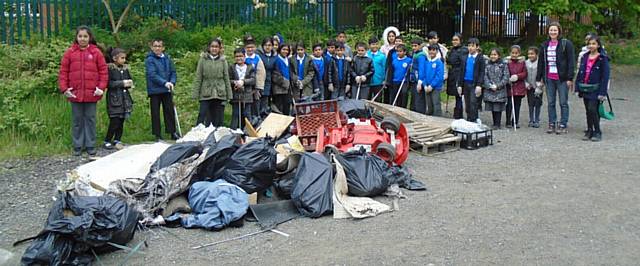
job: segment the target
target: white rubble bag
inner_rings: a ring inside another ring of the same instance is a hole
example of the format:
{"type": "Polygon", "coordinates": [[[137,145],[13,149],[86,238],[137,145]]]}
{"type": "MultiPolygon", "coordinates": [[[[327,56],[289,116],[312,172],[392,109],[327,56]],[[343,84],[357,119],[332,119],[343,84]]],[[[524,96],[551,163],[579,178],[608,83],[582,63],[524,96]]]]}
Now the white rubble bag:
{"type": "Polygon", "coordinates": [[[133,145],[92,162],[80,166],[73,170],[70,174],[76,178],[74,193],[78,196],[101,196],[106,190],[111,182],[123,179],[139,179],[141,182],[149,172],[151,166],[157,159],[171,144],[160,142],[150,144],[145,144],[133,145]]]}
{"type": "Polygon", "coordinates": [[[452,130],[465,133],[473,133],[485,131],[489,129],[486,125],[476,123],[467,121],[463,119],[457,119],[452,122],[451,125],[452,130]]]}

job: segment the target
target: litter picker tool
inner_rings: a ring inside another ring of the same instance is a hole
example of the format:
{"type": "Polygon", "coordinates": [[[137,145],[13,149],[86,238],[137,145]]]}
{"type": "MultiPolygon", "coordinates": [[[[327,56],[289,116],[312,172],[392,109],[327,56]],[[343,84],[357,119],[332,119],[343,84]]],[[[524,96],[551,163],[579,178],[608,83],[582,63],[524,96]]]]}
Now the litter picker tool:
{"type": "Polygon", "coordinates": [[[355,98],[356,100],[360,98],[359,97],[361,87],[361,83],[359,83],[358,86],[356,96],[355,98]]]}
{"type": "MultiPolygon", "coordinates": [[[[598,108],[598,113],[600,117],[609,120],[614,120],[615,118],[615,114],[614,114],[611,102],[611,97],[610,97],[607,92],[606,98],[609,106],[609,111],[606,111],[604,104],[604,102],[600,102],[598,108]]],[[[611,80],[609,80],[608,87],[610,90],[611,86],[611,80]]]]}
{"type": "Polygon", "coordinates": [[[196,246],[190,247],[193,249],[198,249],[202,248],[216,245],[224,243],[249,237],[267,232],[271,231],[272,232],[281,235],[285,237],[289,237],[291,235],[278,230],[274,228],[276,227],[270,227],[272,228],[268,228],[258,231],[235,237],[215,242],[196,246]]]}
{"type": "Polygon", "coordinates": [[[232,241],[241,239],[255,235],[257,235],[271,230],[269,229],[265,229],[263,230],[262,230],[247,234],[235,237],[228,239],[223,240],[211,243],[201,245],[192,247],[192,249],[198,249],[210,246],[218,245],[219,244],[232,241]]]}
{"type": "Polygon", "coordinates": [[[238,128],[241,129],[242,117],[242,104],[240,99],[238,102],[238,128]]]}
{"type": "Polygon", "coordinates": [[[449,101],[449,97],[448,93],[446,97],[445,108],[445,113],[449,114],[447,113],[449,113],[448,106],[449,101]]]}
{"type": "Polygon", "coordinates": [[[376,95],[374,95],[374,97],[370,100],[374,102],[375,102],[375,101],[377,98],[382,92],[382,91],[387,87],[383,85],[376,95]]]}
{"type": "Polygon", "coordinates": [[[516,118],[514,96],[513,83],[511,83],[511,102],[512,108],[511,113],[512,111],[511,118],[512,122],[514,131],[517,131],[516,126],[516,118]]]}
{"type": "MultiPolygon", "coordinates": [[[[182,133],[179,118],[178,112],[176,106],[175,101],[173,101],[174,116],[176,124],[176,128],[179,135],[180,136],[182,136],[182,133]]],[[[171,90],[171,93],[174,94],[173,90],[171,90]]]]}

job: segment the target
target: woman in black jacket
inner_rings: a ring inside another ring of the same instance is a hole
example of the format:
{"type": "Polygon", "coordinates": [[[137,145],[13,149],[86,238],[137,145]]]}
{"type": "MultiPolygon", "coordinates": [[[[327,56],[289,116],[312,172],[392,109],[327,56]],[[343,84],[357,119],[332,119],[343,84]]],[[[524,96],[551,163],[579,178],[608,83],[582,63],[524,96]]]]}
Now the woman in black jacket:
{"type": "Polygon", "coordinates": [[[462,62],[466,59],[468,55],[468,51],[466,47],[462,44],[462,37],[460,33],[455,33],[452,39],[452,47],[446,60],[448,65],[450,66],[448,78],[447,83],[447,87],[446,91],[448,96],[455,96],[455,103],[453,119],[461,119],[463,116],[463,107],[462,98],[457,92],[457,87],[462,86],[462,82],[460,82],[459,77],[460,75],[462,62]]]}
{"type": "Polygon", "coordinates": [[[573,90],[573,80],[575,69],[575,62],[574,47],[571,41],[561,37],[562,29],[559,23],[551,22],[548,27],[549,39],[544,42],[540,47],[536,81],[546,85],[548,104],[549,125],[546,133],[566,134],[569,115],[569,109],[568,98],[569,90],[573,90]],[[559,122],[557,121],[556,102],[558,97],[561,110],[561,117],[559,122]]]}
{"type": "Polygon", "coordinates": [[[133,102],[129,90],[134,87],[129,71],[129,67],[126,63],[126,55],[125,51],[119,48],[115,48],[109,53],[113,62],[108,64],[108,71],[109,79],[107,93],[107,112],[109,116],[109,127],[104,142],[104,149],[114,149],[112,148],[122,149],[123,145],[121,142],[123,131],[124,120],[129,117],[133,106],[133,102]]]}

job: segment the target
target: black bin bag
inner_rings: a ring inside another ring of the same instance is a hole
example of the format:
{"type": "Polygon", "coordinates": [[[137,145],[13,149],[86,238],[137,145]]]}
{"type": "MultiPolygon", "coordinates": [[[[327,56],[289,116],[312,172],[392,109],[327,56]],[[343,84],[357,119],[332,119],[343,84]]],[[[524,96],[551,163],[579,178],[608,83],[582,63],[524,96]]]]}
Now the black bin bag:
{"type": "Polygon", "coordinates": [[[397,178],[396,174],[388,164],[388,163],[376,155],[367,153],[364,149],[349,152],[335,156],[344,168],[347,180],[349,194],[362,197],[370,197],[379,195],[385,192],[390,185],[397,182],[397,178]]]}
{"type": "Polygon", "coordinates": [[[226,160],[224,172],[221,177],[228,182],[236,185],[242,188],[246,193],[250,194],[255,192],[262,191],[271,186],[276,175],[276,159],[277,153],[273,145],[273,140],[269,137],[254,140],[242,146],[236,151],[226,160]]]}
{"type": "MultiPolygon", "coordinates": [[[[209,179],[216,179],[222,176],[227,161],[230,157],[240,146],[240,139],[238,135],[232,134],[223,137],[218,141],[209,142],[211,146],[207,152],[204,161],[199,165],[196,176],[193,180],[198,181],[209,179]]],[[[213,136],[213,133],[209,134],[213,136]]]]}
{"type": "Polygon", "coordinates": [[[93,197],[73,197],[68,194],[60,194],[60,198],[55,202],[50,211],[44,228],[34,239],[23,255],[21,261],[22,265],[87,265],[91,263],[94,257],[91,250],[97,253],[102,253],[116,250],[117,248],[107,243],[113,243],[121,245],[125,245],[133,238],[139,216],[137,212],[123,201],[116,198],[107,196],[93,197]]]}
{"type": "Polygon", "coordinates": [[[273,186],[276,190],[278,194],[278,196],[284,199],[290,199],[295,183],[295,171],[274,181],[273,186]]]}
{"type": "Polygon", "coordinates": [[[372,108],[368,107],[364,100],[350,99],[346,99],[339,102],[340,111],[347,115],[347,117],[352,118],[359,118],[368,119],[372,117],[373,112],[372,108]]]}
{"type": "Polygon", "coordinates": [[[181,161],[186,158],[188,158],[196,154],[201,154],[203,150],[203,147],[201,143],[197,141],[192,141],[190,142],[176,143],[167,148],[158,158],[150,168],[150,173],[152,173],[181,161]]]}
{"type": "Polygon", "coordinates": [[[301,158],[303,153],[295,152],[290,154],[287,158],[278,164],[276,173],[277,177],[274,181],[273,186],[277,193],[278,197],[285,199],[291,199],[291,193],[293,190],[295,183],[295,178],[297,169],[301,158]]]}
{"type": "Polygon", "coordinates": [[[331,214],[333,211],[332,192],[333,194],[333,179],[334,171],[332,165],[323,154],[315,153],[304,153],[302,156],[296,172],[295,183],[291,196],[292,199],[299,212],[308,217],[316,218],[326,214],[331,214]]]}

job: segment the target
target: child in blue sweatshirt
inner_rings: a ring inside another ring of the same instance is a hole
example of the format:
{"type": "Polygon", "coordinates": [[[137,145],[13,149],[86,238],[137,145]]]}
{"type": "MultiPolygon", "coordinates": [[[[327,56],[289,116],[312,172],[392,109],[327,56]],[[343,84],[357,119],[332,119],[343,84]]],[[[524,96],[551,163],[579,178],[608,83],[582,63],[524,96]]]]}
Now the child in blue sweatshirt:
{"type": "MultiPolygon", "coordinates": [[[[386,58],[385,54],[380,51],[379,41],[377,37],[372,37],[369,41],[369,50],[366,55],[371,58],[373,62],[374,73],[371,81],[368,99],[371,99],[380,92],[385,77],[386,67],[386,58]]],[[[376,101],[381,102],[382,96],[379,95],[376,99],[376,101]]]]}
{"type": "Polygon", "coordinates": [[[441,116],[442,114],[440,99],[440,93],[443,87],[444,77],[444,65],[441,59],[437,57],[439,46],[432,44],[428,46],[428,57],[426,60],[424,57],[420,58],[419,80],[417,86],[417,92],[424,90],[425,94],[426,110],[426,115],[441,116]]]}
{"type": "Polygon", "coordinates": [[[393,57],[387,71],[387,79],[386,83],[389,84],[389,103],[393,104],[395,100],[395,106],[406,108],[407,104],[408,79],[409,69],[411,69],[412,62],[412,58],[406,56],[406,47],[402,44],[396,46],[395,51],[396,56],[393,57]]]}

